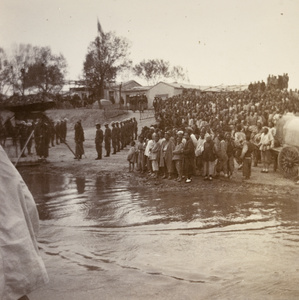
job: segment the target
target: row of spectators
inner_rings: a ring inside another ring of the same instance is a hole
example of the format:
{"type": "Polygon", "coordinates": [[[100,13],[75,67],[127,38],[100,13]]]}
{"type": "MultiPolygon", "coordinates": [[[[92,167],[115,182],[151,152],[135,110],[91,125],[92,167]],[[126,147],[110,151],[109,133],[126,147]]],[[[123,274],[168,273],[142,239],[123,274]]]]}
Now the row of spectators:
{"type": "Polygon", "coordinates": [[[276,137],[276,125],[284,114],[296,114],[299,110],[299,102],[296,95],[284,90],[272,90],[252,92],[248,91],[197,95],[191,94],[184,94],[175,96],[159,103],[156,112],[157,121],[158,125],[150,128],[144,128],[135,147],[137,149],[136,156],[137,168],[142,171],[149,171],[156,178],[160,173],[164,177],[175,178],[180,181],[183,175],[187,177],[187,182],[191,182],[191,176],[196,172],[211,180],[222,173],[226,178],[232,176],[236,163],[240,168],[246,159],[247,170],[243,171],[245,179],[250,177],[249,159],[253,160],[255,167],[259,162],[263,163],[262,172],[268,173],[271,160],[271,148],[279,145],[279,141],[276,137]]]}

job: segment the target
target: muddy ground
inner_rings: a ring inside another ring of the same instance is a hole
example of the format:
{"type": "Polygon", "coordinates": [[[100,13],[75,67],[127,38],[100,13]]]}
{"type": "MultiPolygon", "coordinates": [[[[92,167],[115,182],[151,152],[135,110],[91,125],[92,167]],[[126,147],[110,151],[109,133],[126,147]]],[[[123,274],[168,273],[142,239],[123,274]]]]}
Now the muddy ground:
{"type": "MultiPolygon", "coordinates": [[[[139,112],[125,111],[123,114],[110,118],[105,117],[102,110],[96,109],[73,109],[71,110],[48,110],[46,114],[54,120],[64,118],[68,118],[68,124],[67,143],[72,150],[75,150],[74,133],[74,125],[78,119],[81,119],[85,135],[85,140],[84,144],[85,154],[81,160],[74,159],[74,155],[65,144],[56,145],[49,149],[49,156],[46,162],[30,168],[26,167],[26,171],[41,169],[44,172],[62,174],[71,174],[77,177],[91,177],[109,174],[129,181],[131,185],[147,188],[152,188],[174,192],[177,190],[184,190],[189,193],[204,190],[211,191],[215,189],[225,192],[225,191],[244,192],[244,190],[254,194],[276,194],[281,196],[286,195],[299,195],[299,187],[294,179],[285,178],[279,170],[274,173],[272,165],[271,171],[267,174],[261,173],[261,166],[252,168],[252,175],[250,180],[244,181],[242,177],[242,170],[237,170],[232,178],[228,179],[221,177],[210,182],[203,181],[203,178],[199,176],[194,176],[192,183],[178,182],[172,180],[152,179],[146,174],[141,174],[137,171],[133,172],[128,172],[128,163],[126,159],[129,147],[116,154],[109,157],[105,157],[101,160],[95,160],[97,154],[96,153],[94,140],[96,131],[95,125],[98,121],[103,124],[107,121],[109,123],[116,120],[120,121],[127,118],[135,117],[138,122],[138,130],[145,126],[149,126],[155,122],[154,118],[149,118],[150,114],[144,113],[143,117],[148,117],[142,120],[139,112]]],[[[33,161],[37,159],[36,157],[28,157],[24,160],[33,161]]]]}

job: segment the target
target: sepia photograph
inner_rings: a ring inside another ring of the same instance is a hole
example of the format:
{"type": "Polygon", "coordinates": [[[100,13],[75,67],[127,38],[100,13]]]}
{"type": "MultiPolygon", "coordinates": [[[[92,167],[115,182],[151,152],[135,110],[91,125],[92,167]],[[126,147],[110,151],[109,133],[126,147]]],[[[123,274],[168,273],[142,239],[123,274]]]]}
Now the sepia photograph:
{"type": "Polygon", "coordinates": [[[299,35],[298,0],[189,0],[185,1],[155,0],[150,1],[138,0],[0,0],[0,300],[154,300],[249,300],[299,300],[299,35]]]}

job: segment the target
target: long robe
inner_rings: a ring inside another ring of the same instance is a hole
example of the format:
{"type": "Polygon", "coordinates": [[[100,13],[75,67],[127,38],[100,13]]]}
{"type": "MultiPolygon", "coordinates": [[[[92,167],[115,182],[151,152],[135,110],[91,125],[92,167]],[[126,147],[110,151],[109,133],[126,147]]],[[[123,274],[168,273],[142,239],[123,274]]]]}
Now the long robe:
{"type": "Polygon", "coordinates": [[[0,145],[0,248],[0,299],[11,300],[16,300],[48,282],[48,276],[42,259],[39,253],[36,237],[38,232],[39,222],[39,218],[35,202],[31,194],[21,176],[12,164],[2,147],[0,145]]]}

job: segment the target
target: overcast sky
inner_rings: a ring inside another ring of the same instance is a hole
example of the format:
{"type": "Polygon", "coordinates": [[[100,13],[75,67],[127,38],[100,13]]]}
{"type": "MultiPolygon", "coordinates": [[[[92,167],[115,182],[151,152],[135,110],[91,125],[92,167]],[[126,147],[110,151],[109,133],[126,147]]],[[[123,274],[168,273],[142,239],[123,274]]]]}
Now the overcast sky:
{"type": "Polygon", "coordinates": [[[142,60],[160,58],[168,61],[173,65],[179,65],[188,70],[190,84],[200,85],[245,84],[260,80],[266,81],[269,74],[278,75],[288,72],[290,79],[289,88],[299,88],[299,1],[295,0],[193,0],[178,1],[174,0],[28,0],[0,0],[0,46],[9,51],[14,43],[28,43],[39,46],[50,46],[54,53],[63,53],[68,63],[68,79],[77,79],[82,73],[83,63],[88,46],[97,34],[97,19],[98,17],[104,31],[114,31],[117,35],[127,38],[130,42],[130,57],[135,64],[142,60]]]}

